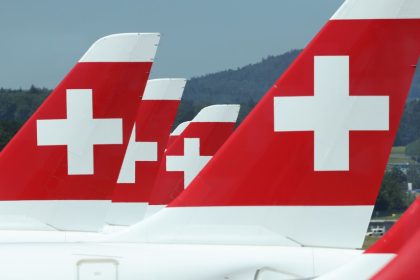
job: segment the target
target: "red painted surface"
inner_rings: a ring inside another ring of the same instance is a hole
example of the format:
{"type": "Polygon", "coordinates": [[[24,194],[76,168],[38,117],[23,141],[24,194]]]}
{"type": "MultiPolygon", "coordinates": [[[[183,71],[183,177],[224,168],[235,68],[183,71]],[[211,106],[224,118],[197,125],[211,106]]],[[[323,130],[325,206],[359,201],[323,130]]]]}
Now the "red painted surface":
{"type": "Polygon", "coordinates": [[[395,225],[380,239],[368,249],[365,253],[393,253],[398,254],[411,238],[416,235],[416,233],[420,231],[420,200],[418,197],[412,204],[405,212],[395,225]]]}
{"type": "Polygon", "coordinates": [[[383,280],[387,279],[391,280],[398,279],[411,280],[415,280],[419,279],[418,265],[420,258],[420,233],[419,229],[405,245],[394,259],[371,279],[378,280],[383,280]]]}
{"type": "Polygon", "coordinates": [[[0,156],[0,200],[99,200],[110,199],[134,122],[141,94],[144,90],[152,63],[96,63],[90,62],[88,63],[78,63],[26,123],[4,149],[0,156]],[[66,89],[93,89],[93,118],[123,118],[123,145],[94,145],[94,175],[67,175],[67,146],[37,146],[36,121],[50,119],[66,119],[66,93],[66,89]]]}
{"type": "Polygon", "coordinates": [[[132,184],[124,183],[116,184],[112,199],[113,202],[147,202],[158,172],[169,136],[177,111],[180,101],[176,100],[143,100],[138,111],[136,121],[136,141],[151,142],[158,142],[158,154],[157,161],[150,161],[136,162],[136,182],[132,184]]]}
{"type": "Polygon", "coordinates": [[[418,279],[418,264],[420,257],[420,198],[417,198],[398,221],[384,236],[368,249],[365,253],[393,253],[398,255],[376,275],[371,279],[418,279]]]}
{"type": "Polygon", "coordinates": [[[326,205],[374,205],[390,151],[394,140],[415,69],[420,52],[420,20],[337,20],[328,22],[325,26],[263,98],[208,165],[183,193],[169,205],[173,207],[186,206],[225,206],[326,205]],[[314,88],[314,56],[337,55],[350,57],[350,95],[361,96],[366,95],[389,96],[390,108],[390,131],[372,131],[350,132],[350,171],[314,171],[314,141],[312,132],[274,132],[273,109],[273,100],[275,96],[312,96],[314,88]]]}
{"type": "Polygon", "coordinates": [[[170,172],[166,171],[166,156],[171,156],[184,155],[184,138],[200,138],[200,155],[205,156],[213,156],[233,132],[235,123],[229,122],[218,122],[214,123],[198,122],[191,122],[179,136],[171,136],[171,140],[168,146],[167,150],[160,166],[159,172],[149,199],[149,204],[154,205],[167,205],[184,190],[184,176],[183,172],[170,172]]]}

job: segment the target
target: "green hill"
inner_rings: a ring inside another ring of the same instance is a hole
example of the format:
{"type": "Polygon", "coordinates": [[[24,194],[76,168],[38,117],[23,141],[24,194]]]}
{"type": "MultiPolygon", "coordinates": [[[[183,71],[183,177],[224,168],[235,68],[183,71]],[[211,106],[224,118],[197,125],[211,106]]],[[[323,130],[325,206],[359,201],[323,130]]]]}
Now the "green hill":
{"type": "MultiPolygon", "coordinates": [[[[191,120],[200,109],[206,106],[214,104],[227,104],[236,103],[241,104],[239,122],[244,118],[276,80],[294,60],[300,51],[294,50],[281,55],[267,57],[258,63],[252,64],[232,70],[228,70],[193,78],[188,81],[175,125],[183,121],[191,120]]],[[[0,88],[0,149],[2,149],[21,126],[49,94],[51,90],[37,88],[33,86],[28,90],[13,90],[0,88]]],[[[407,176],[398,169],[392,169],[386,172],[375,211],[399,211],[408,206],[411,200],[402,190],[406,188],[407,179],[413,183],[415,188],[420,187],[420,172],[417,165],[412,165],[409,170],[407,176]]],[[[391,163],[414,162],[405,152],[405,146],[420,138],[420,98],[420,75],[416,75],[413,84],[409,99],[406,106],[395,144],[402,147],[394,148],[391,157],[391,163]]]]}
{"type": "MultiPolygon", "coordinates": [[[[188,81],[175,125],[183,121],[192,119],[199,110],[207,105],[236,103],[241,104],[239,122],[244,118],[270,87],[295,59],[301,50],[293,50],[277,56],[270,56],[257,63],[248,65],[232,70],[232,69],[193,78],[188,81]]],[[[27,119],[49,94],[49,89],[32,87],[28,90],[13,90],[0,88],[0,149],[23,123],[27,119]]],[[[407,105],[401,126],[396,141],[396,145],[403,146],[420,138],[420,101],[415,99],[420,97],[420,74],[415,76],[410,96],[410,101],[407,105]]]]}
{"type": "Polygon", "coordinates": [[[190,119],[204,106],[214,104],[227,104],[236,103],[241,104],[240,118],[238,119],[242,120],[278,78],[294,60],[300,51],[298,50],[293,50],[281,55],[267,57],[258,63],[252,64],[233,70],[228,70],[190,79],[187,84],[177,121],[178,123],[182,121],[190,119]],[[193,110],[189,110],[192,106],[193,110]]]}

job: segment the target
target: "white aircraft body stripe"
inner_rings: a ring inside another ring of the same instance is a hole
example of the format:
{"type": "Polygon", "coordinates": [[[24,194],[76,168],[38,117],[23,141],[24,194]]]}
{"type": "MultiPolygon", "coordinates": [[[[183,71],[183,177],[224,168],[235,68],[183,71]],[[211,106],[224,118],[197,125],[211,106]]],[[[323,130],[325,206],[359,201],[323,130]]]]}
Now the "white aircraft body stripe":
{"type": "Polygon", "coordinates": [[[338,279],[342,280],[365,279],[370,279],[378,272],[396,256],[395,254],[385,253],[387,254],[363,254],[357,257],[353,260],[340,267],[339,268],[317,278],[315,279],[324,280],[333,280],[338,279]]]}
{"type": "Polygon", "coordinates": [[[414,19],[420,17],[420,1],[416,0],[347,0],[332,17],[331,19],[336,20],[359,19],[414,19]]]}
{"type": "Polygon", "coordinates": [[[156,33],[123,33],[121,34],[115,34],[101,38],[94,43],[83,56],[78,62],[153,62],[160,39],[160,34],[156,33]]]}
{"type": "Polygon", "coordinates": [[[363,243],[369,220],[374,206],[221,206],[201,207],[167,207],[143,222],[135,226],[128,232],[116,236],[111,241],[144,242],[169,242],[215,244],[231,244],[295,246],[311,246],[345,248],[360,248],[363,243]],[[272,220],[281,220],[281,223],[273,223],[272,220]]]}
{"type": "Polygon", "coordinates": [[[306,248],[267,246],[210,246],[206,245],[162,244],[107,244],[94,242],[87,244],[82,243],[74,244],[53,244],[49,246],[37,243],[27,244],[3,244],[0,253],[0,261],[2,265],[2,279],[14,279],[75,280],[81,264],[90,266],[90,273],[78,279],[118,279],[134,279],[185,280],[210,279],[286,279],[308,279],[314,277],[314,271],[324,273],[346,263],[357,256],[360,252],[349,250],[342,250],[318,248],[306,248]],[[119,265],[110,271],[105,264],[112,262],[119,265]],[[262,277],[254,278],[257,270],[264,270],[262,277]],[[270,277],[266,273],[270,269],[274,274],[270,277]],[[316,258],[320,254],[323,258],[316,258]]]}
{"type": "Polygon", "coordinates": [[[185,121],[187,122],[180,123],[171,134],[171,136],[180,136],[182,133],[188,126],[191,122],[192,121],[185,121]]]}
{"type": "Polygon", "coordinates": [[[240,105],[233,104],[214,105],[203,108],[194,118],[192,121],[187,121],[182,123],[177,126],[175,130],[170,134],[173,136],[177,136],[181,135],[186,128],[192,123],[196,122],[221,123],[236,122],[240,109],[240,105]]]}
{"type": "Polygon", "coordinates": [[[154,79],[148,81],[143,95],[142,100],[180,100],[182,96],[186,82],[186,79],[154,79]]]}
{"type": "Polygon", "coordinates": [[[145,213],[145,218],[148,218],[152,216],[158,212],[166,207],[166,205],[148,205],[147,208],[146,215],[145,213]]]}
{"type": "Polygon", "coordinates": [[[214,105],[203,108],[194,118],[191,122],[230,122],[235,123],[237,119],[241,105],[231,104],[228,105],[224,104],[222,105],[214,105]]]}
{"type": "Polygon", "coordinates": [[[106,223],[110,225],[131,225],[139,222],[144,219],[147,210],[148,204],[144,202],[132,202],[128,203],[124,202],[112,202],[109,208],[107,217],[106,218],[106,223]]]}
{"type": "Polygon", "coordinates": [[[0,201],[0,230],[72,230],[76,229],[80,231],[96,231],[102,227],[105,220],[105,216],[111,202],[108,200],[32,200],[28,201],[25,200],[21,201],[0,201]]]}

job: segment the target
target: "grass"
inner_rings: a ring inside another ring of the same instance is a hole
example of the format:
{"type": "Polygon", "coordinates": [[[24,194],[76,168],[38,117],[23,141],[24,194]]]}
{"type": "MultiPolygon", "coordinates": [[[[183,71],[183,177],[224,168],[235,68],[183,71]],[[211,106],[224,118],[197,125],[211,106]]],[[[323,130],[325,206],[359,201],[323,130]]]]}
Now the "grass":
{"type": "Polygon", "coordinates": [[[397,164],[412,163],[413,161],[410,157],[405,154],[405,146],[398,146],[392,148],[388,164],[397,164]]]}
{"type": "Polygon", "coordinates": [[[392,150],[391,153],[400,154],[405,154],[405,151],[406,147],[404,146],[394,146],[393,148],[392,146],[392,150]]]}
{"type": "Polygon", "coordinates": [[[384,216],[372,217],[373,220],[398,220],[401,216],[404,213],[396,213],[392,215],[384,216]]]}
{"type": "Polygon", "coordinates": [[[365,250],[367,249],[377,241],[380,237],[374,236],[366,236],[362,249],[365,250]]]}
{"type": "MultiPolygon", "coordinates": [[[[364,242],[362,249],[365,250],[369,248],[372,245],[379,239],[382,237],[380,236],[366,236],[364,242]]],[[[391,215],[385,216],[372,217],[372,220],[398,220],[401,216],[404,213],[396,213],[391,215]]]]}
{"type": "MultiPolygon", "coordinates": [[[[411,163],[413,162],[411,158],[406,155],[405,152],[406,147],[404,146],[397,146],[392,148],[388,164],[400,164],[411,163]]],[[[364,242],[362,249],[366,250],[367,249],[374,244],[377,240],[381,238],[382,237],[376,236],[366,236],[364,242]]],[[[384,216],[372,217],[372,219],[377,220],[397,220],[401,217],[402,213],[396,213],[392,215],[384,216]]]]}

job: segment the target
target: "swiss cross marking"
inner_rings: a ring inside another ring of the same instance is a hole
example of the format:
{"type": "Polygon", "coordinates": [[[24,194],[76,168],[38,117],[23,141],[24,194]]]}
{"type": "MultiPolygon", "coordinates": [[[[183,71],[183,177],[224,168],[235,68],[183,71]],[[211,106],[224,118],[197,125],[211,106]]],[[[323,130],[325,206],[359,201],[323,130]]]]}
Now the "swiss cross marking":
{"type": "Polygon", "coordinates": [[[184,138],[184,156],[166,156],[166,171],[180,171],[184,172],[184,187],[185,189],[204,167],[212,157],[210,156],[200,156],[200,138],[184,138]]]}
{"type": "Polygon", "coordinates": [[[135,175],[135,163],[138,161],[157,161],[157,152],[158,147],[157,142],[136,142],[136,125],[134,125],[127,148],[123,162],[121,168],[117,182],[120,183],[135,183],[136,180],[135,175]]]}
{"type": "Polygon", "coordinates": [[[67,119],[37,120],[37,146],[58,146],[62,145],[67,146],[68,175],[90,175],[94,174],[94,154],[93,145],[118,144],[122,144],[122,119],[93,119],[92,89],[68,89],[66,92],[67,119]]]}
{"type": "Polygon", "coordinates": [[[314,131],[314,171],[348,171],[350,166],[349,159],[349,131],[389,131],[389,96],[349,96],[349,56],[314,56],[314,96],[274,97],[274,132],[314,131]]]}

